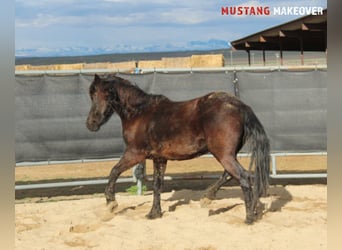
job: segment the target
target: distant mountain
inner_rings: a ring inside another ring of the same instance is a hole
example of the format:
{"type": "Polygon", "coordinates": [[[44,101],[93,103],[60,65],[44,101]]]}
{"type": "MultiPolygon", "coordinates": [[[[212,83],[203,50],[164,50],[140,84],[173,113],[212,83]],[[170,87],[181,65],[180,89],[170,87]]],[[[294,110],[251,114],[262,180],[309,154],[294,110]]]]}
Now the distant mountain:
{"type": "Polygon", "coordinates": [[[114,49],[106,48],[98,48],[76,47],[65,47],[63,48],[46,48],[28,49],[22,48],[24,49],[16,49],[16,57],[50,57],[69,56],[77,56],[90,55],[103,54],[112,53],[114,49]]]}
{"type": "MultiPolygon", "coordinates": [[[[216,50],[198,50],[180,51],[158,52],[120,53],[111,53],[91,55],[81,56],[50,56],[40,57],[36,56],[32,57],[24,57],[16,56],[15,60],[15,64],[18,65],[28,64],[35,65],[64,64],[77,63],[85,63],[108,62],[121,62],[137,60],[137,61],[146,60],[159,60],[164,57],[172,58],[173,57],[186,57],[194,55],[211,54],[222,54],[228,58],[230,54],[230,49],[220,49],[216,50]]],[[[244,58],[245,56],[245,52],[243,52],[244,58]]]]}
{"type": "Polygon", "coordinates": [[[53,48],[39,48],[35,49],[29,48],[20,48],[16,49],[15,53],[17,58],[24,57],[49,57],[72,56],[99,55],[103,54],[124,53],[133,53],[156,52],[165,52],[182,51],[201,50],[205,51],[208,50],[227,49],[230,47],[228,42],[223,40],[211,39],[207,41],[189,41],[186,45],[182,46],[171,44],[157,45],[140,47],[129,45],[120,45],[112,47],[89,48],[87,47],[75,47],[53,48]]]}
{"type": "Polygon", "coordinates": [[[225,48],[229,48],[230,46],[228,42],[223,40],[220,40],[212,39],[208,41],[192,41],[188,43],[188,47],[190,47],[196,50],[213,50],[225,48]]]}

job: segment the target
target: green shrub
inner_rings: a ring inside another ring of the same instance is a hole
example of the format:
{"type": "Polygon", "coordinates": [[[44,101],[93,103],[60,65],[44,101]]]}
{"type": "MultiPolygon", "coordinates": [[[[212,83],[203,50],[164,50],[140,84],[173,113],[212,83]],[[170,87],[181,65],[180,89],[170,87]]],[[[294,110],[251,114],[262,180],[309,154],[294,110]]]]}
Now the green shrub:
{"type": "MultiPolygon", "coordinates": [[[[138,190],[138,189],[137,185],[134,185],[126,189],[126,192],[130,193],[128,194],[136,195],[138,190]]],[[[145,185],[143,185],[142,188],[142,194],[144,194],[147,190],[147,186],[145,185]]]]}

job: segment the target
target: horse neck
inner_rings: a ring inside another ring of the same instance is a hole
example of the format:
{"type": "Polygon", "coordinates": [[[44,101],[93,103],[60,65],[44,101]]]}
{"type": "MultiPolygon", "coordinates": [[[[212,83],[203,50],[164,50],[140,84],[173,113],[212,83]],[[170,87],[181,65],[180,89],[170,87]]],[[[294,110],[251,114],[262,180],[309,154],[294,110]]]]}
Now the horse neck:
{"type": "Polygon", "coordinates": [[[133,118],[138,114],[142,112],[146,107],[150,105],[152,98],[151,96],[140,89],[132,85],[127,85],[123,84],[117,87],[116,92],[118,96],[117,100],[114,100],[113,105],[117,113],[118,113],[122,120],[125,120],[133,118]]]}

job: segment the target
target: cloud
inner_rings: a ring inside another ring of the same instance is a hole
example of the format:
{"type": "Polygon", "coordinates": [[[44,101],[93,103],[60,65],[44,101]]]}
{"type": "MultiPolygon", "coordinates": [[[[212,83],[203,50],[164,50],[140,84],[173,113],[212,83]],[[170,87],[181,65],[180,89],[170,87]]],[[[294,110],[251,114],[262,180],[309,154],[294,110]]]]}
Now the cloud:
{"type": "MultiPolygon", "coordinates": [[[[195,25],[223,21],[220,17],[220,11],[221,5],[238,6],[287,6],[292,4],[292,6],[323,3],[321,0],[280,1],[264,1],[258,0],[221,2],[217,1],[214,2],[206,0],[175,0],[171,1],[167,0],[95,0],[91,1],[87,0],[82,1],[70,0],[16,0],[17,7],[16,12],[16,27],[20,28],[25,27],[43,28],[55,25],[72,25],[79,26],[102,25],[106,26],[113,25],[119,26],[124,25],[134,25],[138,26],[147,25],[195,25]]],[[[249,16],[242,15],[238,18],[249,16]]]]}
{"type": "Polygon", "coordinates": [[[26,20],[28,19],[19,19],[21,18],[16,19],[16,27],[19,28],[43,28],[54,25],[68,25],[83,24],[84,20],[84,18],[83,17],[73,16],[55,16],[47,14],[39,13],[38,13],[36,17],[32,19],[26,20]]]}
{"type": "Polygon", "coordinates": [[[17,6],[21,5],[19,6],[33,7],[37,7],[41,8],[51,6],[64,6],[73,4],[80,1],[74,0],[15,0],[16,7],[17,6]]]}
{"type": "Polygon", "coordinates": [[[325,0],[295,0],[297,1],[289,0],[276,0],[264,1],[258,0],[260,1],[252,1],[254,0],[246,2],[257,2],[257,4],[262,5],[266,5],[272,7],[277,7],[277,6],[281,7],[294,6],[292,7],[299,6],[321,6],[326,7],[327,3],[327,1],[325,0]]]}
{"type": "Polygon", "coordinates": [[[126,49],[145,48],[176,48],[191,44],[189,41],[199,41],[196,45],[211,39],[229,41],[292,19],[290,17],[272,16],[255,19],[249,18],[236,18],[232,16],[221,16],[221,7],[226,5],[231,6],[243,5],[247,6],[275,6],[316,5],[327,4],[322,0],[308,0],[290,1],[272,0],[268,1],[258,0],[187,0],[74,0],[15,0],[16,6],[15,30],[16,34],[16,48],[56,48],[66,46],[73,48],[80,46],[91,48],[103,47],[107,46],[126,49]]]}
{"type": "Polygon", "coordinates": [[[27,10],[19,10],[16,20],[16,28],[44,28],[57,25],[92,26],[98,25],[105,26],[114,26],[136,25],[136,26],[151,25],[159,26],[164,25],[193,25],[202,23],[217,19],[218,15],[210,9],[204,8],[200,8],[198,2],[195,4],[196,1],[175,1],[170,4],[170,1],[159,0],[155,1],[147,0],[138,1],[128,0],[108,0],[98,1],[100,5],[93,4],[91,9],[88,4],[83,4],[76,8],[72,1],[68,1],[64,0],[65,3],[69,3],[70,6],[65,6],[63,9],[55,7],[61,4],[56,1],[52,1],[51,5],[46,6],[44,1],[38,8],[39,1],[31,0],[27,2],[18,1],[26,5],[37,7],[37,11],[29,15],[21,15],[22,11],[30,12],[27,10]],[[105,3],[113,3],[113,5],[105,5],[105,3]]]}
{"type": "Polygon", "coordinates": [[[212,20],[217,19],[218,15],[212,12],[212,11],[200,9],[182,8],[176,8],[178,9],[174,9],[166,10],[156,14],[157,19],[161,22],[168,24],[190,25],[192,25],[204,23],[212,20]]]}

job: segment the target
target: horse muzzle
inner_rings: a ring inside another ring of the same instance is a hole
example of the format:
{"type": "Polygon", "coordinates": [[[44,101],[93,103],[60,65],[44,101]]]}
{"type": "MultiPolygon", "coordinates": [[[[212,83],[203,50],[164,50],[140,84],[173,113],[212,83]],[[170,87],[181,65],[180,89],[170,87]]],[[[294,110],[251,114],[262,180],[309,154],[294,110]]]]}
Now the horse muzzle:
{"type": "Polygon", "coordinates": [[[100,128],[99,124],[97,122],[93,121],[91,121],[87,120],[86,125],[86,126],[88,129],[89,130],[93,132],[95,132],[99,130],[100,128]]]}

